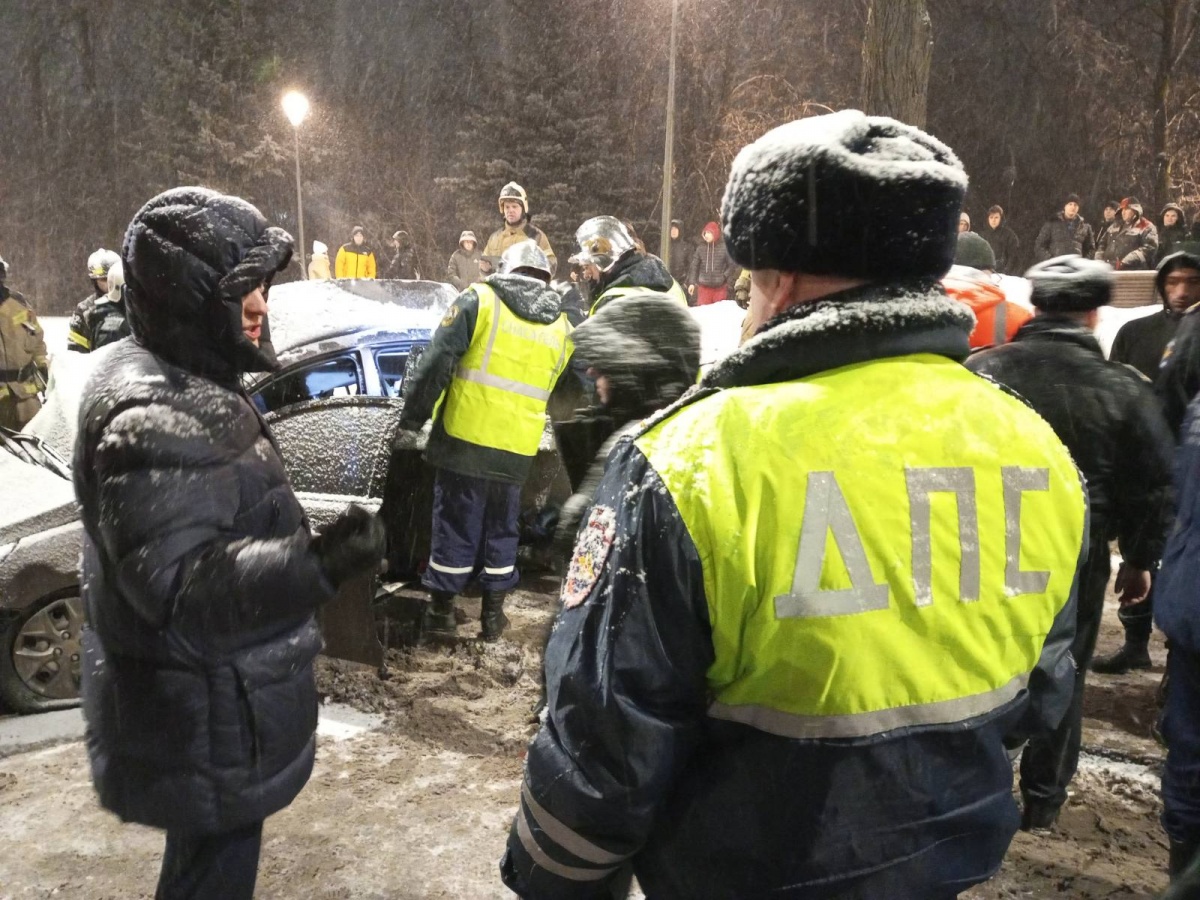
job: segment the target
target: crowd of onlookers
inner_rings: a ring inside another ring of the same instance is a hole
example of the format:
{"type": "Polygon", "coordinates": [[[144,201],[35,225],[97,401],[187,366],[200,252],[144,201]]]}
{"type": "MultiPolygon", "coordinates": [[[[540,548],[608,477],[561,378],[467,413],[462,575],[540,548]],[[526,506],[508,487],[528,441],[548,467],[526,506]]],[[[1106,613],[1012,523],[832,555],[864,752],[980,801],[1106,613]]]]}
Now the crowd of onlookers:
{"type": "MultiPolygon", "coordinates": [[[[1067,253],[1107,262],[1116,270],[1149,270],[1175,251],[1182,242],[1200,240],[1200,209],[1189,221],[1183,206],[1169,202],[1160,212],[1157,223],[1149,219],[1141,202],[1135,197],[1107,201],[1102,208],[1102,221],[1094,228],[1080,213],[1080,197],[1073,193],[1067,195],[1059,212],[1042,225],[1034,241],[1035,262],[1041,262],[1067,253]]],[[[1007,225],[1005,211],[1000,205],[993,205],[988,210],[986,224],[974,230],[968,213],[963,212],[960,217],[959,232],[975,231],[991,246],[996,258],[996,271],[1002,274],[1020,275],[1023,271],[1025,259],[1021,252],[1021,243],[1013,229],[1007,225]]]]}

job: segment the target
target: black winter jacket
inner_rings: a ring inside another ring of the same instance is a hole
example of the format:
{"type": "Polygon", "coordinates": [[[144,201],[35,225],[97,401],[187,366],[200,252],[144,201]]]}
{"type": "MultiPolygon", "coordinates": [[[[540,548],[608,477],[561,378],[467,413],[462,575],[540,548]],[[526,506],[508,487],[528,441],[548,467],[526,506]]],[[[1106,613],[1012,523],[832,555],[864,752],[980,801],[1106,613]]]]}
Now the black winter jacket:
{"type": "MultiPolygon", "coordinates": [[[[607,898],[630,866],[648,897],[724,900],[773,897],[803,900],[926,898],[954,894],[987,877],[998,867],[1018,822],[1011,794],[1012,771],[1001,742],[1053,726],[1060,719],[1074,679],[1068,653],[1074,630],[1073,599],[1057,616],[1027,691],[998,711],[943,727],[900,729],[868,740],[795,740],[708,715],[707,673],[715,658],[703,569],[698,550],[664,481],[632,440],[619,440],[595,495],[596,506],[616,516],[610,551],[582,542],[576,554],[608,553],[585,601],[560,611],[546,651],[549,717],[528,750],[521,803],[501,866],[502,879],[518,896],[540,900],[607,898]]],[[[721,389],[788,381],[856,363],[921,353],[964,359],[971,322],[965,310],[928,285],[909,292],[871,286],[786,312],[772,320],[740,352],[707,375],[690,403],[721,389]]]]}
{"type": "MultiPolygon", "coordinates": [[[[1181,427],[1189,405],[1200,391],[1200,305],[1190,308],[1181,315],[1176,331],[1163,354],[1158,373],[1154,380],[1154,390],[1160,399],[1166,420],[1176,437],[1181,440],[1181,427]]],[[[1165,278],[1180,266],[1200,270],[1200,255],[1180,251],[1160,264],[1156,277],[1156,288],[1165,305],[1165,278]]]]}
{"type": "Polygon", "coordinates": [[[83,591],[86,608],[82,694],[93,779],[102,804],[127,821],[197,833],[224,832],[258,821],[288,805],[308,779],[314,757],[317,698],[311,662],[322,646],[313,611],[333,595],[269,430],[239,386],[239,373],[268,363],[240,330],[241,297],[288,263],[291,240],[244,202],[187,187],[160,195],[137,214],[125,241],[124,258],[134,339],[117,345],[90,377],[81,402],[73,471],[84,524],[83,591]]]}
{"type": "MultiPolygon", "coordinates": [[[[460,360],[470,347],[478,319],[479,299],[472,287],[458,297],[434,334],[429,346],[419,361],[401,416],[399,442],[409,440],[402,433],[419,430],[432,415],[439,398],[450,385],[460,360]]],[[[518,484],[523,483],[532,465],[533,458],[461,440],[446,433],[439,410],[426,446],[425,458],[431,465],[465,475],[518,484]]],[[[493,275],[485,281],[508,308],[520,318],[540,324],[551,324],[561,315],[562,299],[558,293],[536,279],[520,275],[493,275]]],[[[570,376],[571,370],[567,365],[555,387],[563,385],[570,376]]]]}
{"type": "Polygon", "coordinates": [[[1148,382],[1130,368],[1104,359],[1100,346],[1091,331],[1069,319],[1042,314],[1023,325],[1009,344],[981,352],[968,359],[967,367],[1017,391],[1048,422],[1069,450],[1087,479],[1093,539],[1118,539],[1123,557],[1133,566],[1147,570],[1160,560],[1172,512],[1171,461],[1175,443],[1148,382]]]}
{"type": "Polygon", "coordinates": [[[1020,242],[1015,232],[1002,221],[1000,227],[995,229],[991,228],[990,224],[986,224],[977,232],[991,246],[996,258],[996,272],[1003,274],[1015,275],[1020,274],[1020,242]]]}
{"type": "Polygon", "coordinates": [[[1079,215],[1069,222],[1061,211],[1057,216],[1045,223],[1042,227],[1035,241],[1035,253],[1038,261],[1043,261],[1063,255],[1080,255],[1090,259],[1095,255],[1095,239],[1090,225],[1079,215]]]}
{"type": "Polygon", "coordinates": [[[699,241],[693,254],[687,278],[688,283],[713,288],[724,285],[731,289],[740,269],[728,254],[723,238],[717,237],[712,243],[699,241]]]}

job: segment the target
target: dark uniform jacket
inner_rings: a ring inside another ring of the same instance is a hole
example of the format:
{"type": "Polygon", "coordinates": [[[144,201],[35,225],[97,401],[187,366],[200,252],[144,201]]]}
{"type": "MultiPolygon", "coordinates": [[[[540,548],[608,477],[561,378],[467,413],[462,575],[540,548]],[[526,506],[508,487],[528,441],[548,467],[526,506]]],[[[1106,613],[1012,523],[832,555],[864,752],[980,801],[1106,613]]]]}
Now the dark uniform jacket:
{"type": "MultiPolygon", "coordinates": [[[[502,879],[518,896],[540,900],[609,898],[627,859],[648,898],[723,900],[775,897],[793,900],[912,900],[952,895],[986,878],[998,867],[1019,821],[1011,793],[1012,768],[1001,744],[1061,719],[1074,680],[1068,654],[1073,632],[1074,601],[1059,612],[1027,691],[992,713],[946,726],[901,729],[873,739],[791,739],[710,715],[706,673],[716,657],[699,553],[664,482],[633,440],[620,440],[610,455],[595,503],[615,511],[615,541],[584,602],[561,611],[547,647],[548,719],[528,749],[521,802],[501,867],[502,879]]],[[[688,403],[724,388],[785,382],[855,363],[919,353],[965,358],[971,318],[934,287],[914,287],[934,300],[918,310],[894,289],[871,286],[787,311],[767,324],[756,339],[707,375],[688,403]],[[871,320],[889,325],[866,332],[852,314],[857,301],[881,304],[871,320]]]]}
{"type": "Polygon", "coordinates": [[[42,327],[24,295],[8,288],[0,281],[0,425],[20,429],[41,408],[37,394],[45,385],[48,374],[48,357],[42,327]]]}
{"type": "Polygon", "coordinates": [[[1150,569],[1161,556],[1172,511],[1171,464],[1174,440],[1148,382],[1126,366],[1105,360],[1099,344],[1090,330],[1069,319],[1041,314],[1023,325],[1009,344],[972,355],[966,367],[1017,391],[1050,425],[1069,450],[1087,480],[1093,538],[1118,539],[1123,558],[1135,568],[1150,569]]]}
{"type": "Polygon", "coordinates": [[[1065,214],[1061,212],[1043,225],[1035,241],[1035,250],[1038,261],[1043,261],[1063,255],[1080,255],[1086,258],[1093,258],[1095,251],[1095,239],[1090,225],[1078,214],[1073,220],[1067,220],[1065,214]]]}
{"type": "MultiPolygon", "coordinates": [[[[479,313],[479,297],[470,287],[457,298],[419,361],[401,416],[400,431],[417,431],[434,413],[435,406],[455,375],[459,361],[470,347],[479,313]]],[[[455,438],[446,432],[439,409],[426,447],[425,458],[431,465],[465,475],[518,484],[523,483],[532,465],[533,458],[455,438]]],[[[514,314],[527,321],[545,325],[552,324],[561,314],[562,299],[559,294],[536,279],[520,275],[492,275],[485,282],[514,314]]],[[[560,378],[561,385],[571,369],[567,367],[560,378]]],[[[398,440],[406,440],[402,432],[398,440]]]]}
{"type": "Polygon", "coordinates": [[[92,340],[96,315],[97,300],[105,295],[94,293],[78,303],[69,321],[68,328],[68,350],[87,353],[93,351],[92,340]]]}
{"type": "Polygon", "coordinates": [[[178,189],[170,203],[142,208],[125,241],[126,274],[135,339],[118,344],[90,377],[81,403],[73,469],[83,522],[83,593],[86,610],[82,694],[93,779],[102,805],[128,821],[194,833],[220,833],[259,821],[288,805],[308,779],[314,759],[317,698],[311,662],[323,645],[313,611],[335,593],[312,546],[307,520],[293,493],[271,433],[239,385],[239,372],[268,365],[240,330],[240,298],[290,258],[290,238],[244,206],[223,205],[198,189],[178,189]],[[217,294],[214,259],[231,268],[225,302],[217,294]],[[202,258],[191,254],[211,240],[202,258]]]}

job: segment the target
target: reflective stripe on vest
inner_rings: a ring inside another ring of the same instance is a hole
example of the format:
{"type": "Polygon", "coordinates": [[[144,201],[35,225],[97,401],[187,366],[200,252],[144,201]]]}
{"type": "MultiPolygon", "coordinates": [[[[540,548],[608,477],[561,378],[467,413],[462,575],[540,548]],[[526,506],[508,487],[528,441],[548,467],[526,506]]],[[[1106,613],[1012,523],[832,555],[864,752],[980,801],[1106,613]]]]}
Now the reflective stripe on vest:
{"type": "Polygon", "coordinates": [[[600,295],[593,304],[589,312],[589,316],[595,315],[597,308],[608,302],[625,297],[634,295],[657,294],[668,298],[685,307],[688,305],[686,294],[678,282],[673,280],[671,288],[666,291],[661,291],[640,287],[618,287],[607,290],[600,295]]]}
{"type": "Polygon", "coordinates": [[[994,323],[994,344],[998,346],[1006,343],[1007,339],[1006,331],[1007,319],[1007,306],[1005,301],[1002,301],[993,307],[994,323]]]}
{"type": "Polygon", "coordinates": [[[522,320],[503,303],[488,284],[474,284],[472,288],[479,300],[479,311],[470,345],[438,407],[444,407],[443,424],[448,435],[475,444],[525,456],[534,456],[544,432],[546,403],[569,358],[571,326],[564,314],[548,325],[522,320]]]}
{"type": "Polygon", "coordinates": [[[1016,698],[1038,660],[1054,618],[1067,601],[1084,536],[1085,506],[1082,484],[1068,453],[1046,423],[1024,405],[942,356],[914,355],[837,369],[792,382],[728,389],[684,407],[636,441],[667,488],[700,555],[716,659],[708,673],[712,715],[792,738],[854,738],[912,726],[946,724],[986,713],[1016,698]]]}

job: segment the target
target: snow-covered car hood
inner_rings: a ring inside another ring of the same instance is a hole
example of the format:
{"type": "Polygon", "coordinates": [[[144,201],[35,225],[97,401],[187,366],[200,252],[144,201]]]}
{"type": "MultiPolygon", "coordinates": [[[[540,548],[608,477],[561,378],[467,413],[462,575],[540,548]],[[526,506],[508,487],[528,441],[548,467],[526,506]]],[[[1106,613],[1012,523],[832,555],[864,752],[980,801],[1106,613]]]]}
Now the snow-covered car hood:
{"type": "Polygon", "coordinates": [[[0,558],[5,554],[5,547],[32,535],[65,525],[78,519],[79,515],[72,483],[46,468],[18,459],[0,450],[0,483],[3,487],[4,502],[0,507],[0,558]]]}

